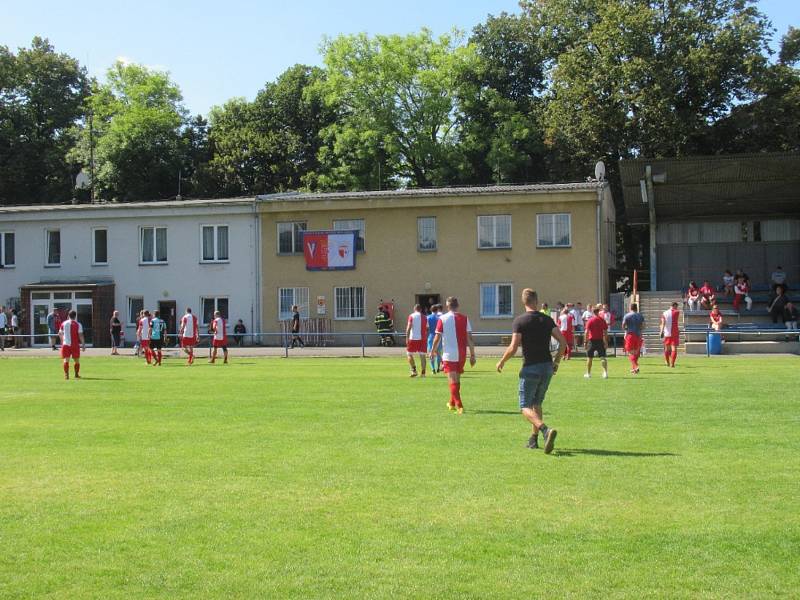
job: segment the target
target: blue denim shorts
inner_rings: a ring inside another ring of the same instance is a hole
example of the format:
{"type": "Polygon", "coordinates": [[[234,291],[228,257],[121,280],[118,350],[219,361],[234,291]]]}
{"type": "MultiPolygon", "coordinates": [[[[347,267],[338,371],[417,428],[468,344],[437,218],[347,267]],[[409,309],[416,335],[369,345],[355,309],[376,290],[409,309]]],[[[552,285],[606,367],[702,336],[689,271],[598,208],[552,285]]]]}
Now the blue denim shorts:
{"type": "Polygon", "coordinates": [[[540,406],[543,402],[547,390],[553,374],[553,365],[548,362],[544,362],[525,366],[519,371],[519,402],[520,410],[536,406],[540,406]]]}

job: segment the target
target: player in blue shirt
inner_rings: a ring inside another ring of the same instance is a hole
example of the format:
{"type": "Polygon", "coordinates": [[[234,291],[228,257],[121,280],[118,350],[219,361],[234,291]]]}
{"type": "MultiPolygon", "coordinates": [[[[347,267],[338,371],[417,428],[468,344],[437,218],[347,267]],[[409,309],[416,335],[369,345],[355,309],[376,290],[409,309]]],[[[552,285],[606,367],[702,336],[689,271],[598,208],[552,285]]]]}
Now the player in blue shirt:
{"type": "MultiPolygon", "coordinates": [[[[442,306],[439,304],[431,306],[431,312],[427,317],[427,332],[428,330],[427,345],[428,353],[430,354],[432,348],[435,335],[436,327],[441,317],[442,306]]],[[[440,344],[434,359],[432,357],[430,361],[432,373],[437,373],[441,371],[442,357],[442,349],[440,344]]]]}
{"type": "Polygon", "coordinates": [[[151,322],[150,347],[154,359],[153,362],[153,366],[161,366],[162,360],[162,352],[166,330],[166,322],[160,318],[160,311],[154,311],[154,316],[151,322]]]}
{"type": "Polygon", "coordinates": [[[644,317],[638,311],[638,307],[636,303],[632,303],[630,312],[625,315],[622,322],[622,327],[625,331],[624,348],[631,363],[631,373],[635,375],[639,373],[639,367],[638,360],[640,356],[643,342],[642,334],[642,330],[644,326],[644,317]]]}

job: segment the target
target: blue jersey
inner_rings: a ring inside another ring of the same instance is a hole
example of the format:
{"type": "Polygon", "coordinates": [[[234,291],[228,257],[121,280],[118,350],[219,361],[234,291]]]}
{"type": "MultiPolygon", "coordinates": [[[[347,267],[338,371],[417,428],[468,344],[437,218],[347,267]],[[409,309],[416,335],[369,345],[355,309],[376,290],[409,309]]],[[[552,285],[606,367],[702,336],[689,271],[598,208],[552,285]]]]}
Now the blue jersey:
{"type": "Polygon", "coordinates": [[[436,313],[432,313],[427,316],[427,323],[428,339],[432,340],[435,335],[437,325],[440,319],[440,315],[436,313]]]}
{"type": "Polygon", "coordinates": [[[166,325],[165,321],[159,318],[153,318],[151,321],[151,334],[150,339],[154,340],[158,340],[162,339],[162,333],[166,325]]]}
{"type": "Polygon", "coordinates": [[[641,330],[644,322],[644,318],[639,312],[628,312],[623,319],[623,328],[629,333],[641,336],[641,330]]]}

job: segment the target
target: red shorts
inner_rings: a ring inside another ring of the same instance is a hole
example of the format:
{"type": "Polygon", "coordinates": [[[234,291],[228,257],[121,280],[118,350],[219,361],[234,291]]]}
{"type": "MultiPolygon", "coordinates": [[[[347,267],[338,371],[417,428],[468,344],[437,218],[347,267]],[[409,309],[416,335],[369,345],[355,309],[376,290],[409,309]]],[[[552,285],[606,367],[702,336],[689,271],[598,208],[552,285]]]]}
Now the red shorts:
{"type": "Polygon", "coordinates": [[[186,347],[195,346],[197,343],[197,339],[193,337],[182,337],[181,340],[181,345],[182,347],[186,347]]]}
{"type": "Polygon", "coordinates": [[[574,344],[574,333],[570,332],[562,332],[569,346],[573,346],[574,344]]]}
{"type": "Polygon", "coordinates": [[[422,354],[426,353],[427,349],[425,340],[407,340],[406,348],[408,353],[418,353],[422,354]]]}
{"type": "Polygon", "coordinates": [[[140,344],[141,348],[149,348],[150,346],[150,340],[148,339],[143,339],[145,340],[140,340],[140,344]]]}
{"type": "Polygon", "coordinates": [[[461,374],[464,372],[464,368],[466,361],[466,357],[465,357],[458,361],[443,361],[443,371],[446,373],[456,373],[461,374]]]}
{"type": "Polygon", "coordinates": [[[642,338],[638,335],[631,333],[627,333],[624,338],[624,348],[625,352],[630,353],[637,353],[641,350],[642,342],[642,338]]]}
{"type": "Polygon", "coordinates": [[[71,358],[77,361],[80,357],[80,346],[78,345],[69,346],[63,345],[60,351],[62,359],[67,359],[71,358]]]}
{"type": "Polygon", "coordinates": [[[678,346],[680,343],[679,337],[674,337],[668,336],[663,338],[663,342],[665,346],[678,346]]]}
{"type": "Polygon", "coordinates": [[[228,344],[226,339],[219,340],[217,339],[212,339],[212,344],[214,348],[225,348],[229,345],[228,344]]]}

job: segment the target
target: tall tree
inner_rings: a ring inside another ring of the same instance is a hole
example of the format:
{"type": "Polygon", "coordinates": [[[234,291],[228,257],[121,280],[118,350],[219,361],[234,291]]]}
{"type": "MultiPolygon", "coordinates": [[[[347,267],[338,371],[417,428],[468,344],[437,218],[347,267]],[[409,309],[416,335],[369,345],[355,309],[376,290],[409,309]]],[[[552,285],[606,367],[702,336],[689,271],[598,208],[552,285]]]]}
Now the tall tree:
{"type": "Polygon", "coordinates": [[[448,35],[435,39],[427,29],[418,33],[405,36],[395,35],[369,37],[365,34],[342,36],[327,41],[323,48],[328,77],[321,85],[326,102],[337,111],[337,120],[324,131],[326,146],[319,151],[324,170],[316,182],[323,189],[368,189],[390,185],[426,186],[447,183],[452,173],[452,156],[457,144],[456,93],[456,75],[464,63],[474,59],[474,51],[448,35]]]}
{"type": "Polygon", "coordinates": [[[4,46],[0,47],[0,204],[17,204],[61,202],[71,199],[74,173],[66,157],[69,148],[73,141],[69,134],[70,130],[83,114],[82,105],[89,92],[89,84],[85,69],[71,56],[57,53],[47,39],[35,37],[30,48],[20,48],[16,55],[4,46]]]}
{"type": "Polygon", "coordinates": [[[95,146],[95,192],[98,197],[123,201],[163,199],[176,196],[178,191],[178,179],[182,169],[185,153],[183,130],[188,114],[182,103],[182,95],[177,85],[171,81],[167,73],[152,70],[140,65],[118,62],[107,71],[106,83],[97,86],[88,104],[92,114],[92,132],[84,128],[80,145],[76,153],[81,159],[84,165],[88,165],[90,136],[95,146]]]}

